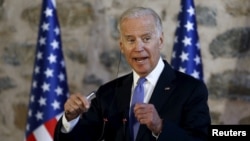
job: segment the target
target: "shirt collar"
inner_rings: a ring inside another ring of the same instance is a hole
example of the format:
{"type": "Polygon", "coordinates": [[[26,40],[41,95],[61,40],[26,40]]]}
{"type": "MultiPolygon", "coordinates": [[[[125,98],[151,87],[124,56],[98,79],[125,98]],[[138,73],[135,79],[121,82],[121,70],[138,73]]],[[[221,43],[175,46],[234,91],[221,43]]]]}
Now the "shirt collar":
{"type": "MultiPolygon", "coordinates": [[[[153,72],[149,73],[146,77],[147,81],[148,82],[153,85],[155,86],[158,79],[160,75],[163,70],[164,66],[164,63],[161,57],[160,58],[156,66],[152,71],[153,72]]],[[[133,70],[133,77],[134,83],[133,81],[133,86],[136,86],[136,84],[140,76],[133,70]]]]}

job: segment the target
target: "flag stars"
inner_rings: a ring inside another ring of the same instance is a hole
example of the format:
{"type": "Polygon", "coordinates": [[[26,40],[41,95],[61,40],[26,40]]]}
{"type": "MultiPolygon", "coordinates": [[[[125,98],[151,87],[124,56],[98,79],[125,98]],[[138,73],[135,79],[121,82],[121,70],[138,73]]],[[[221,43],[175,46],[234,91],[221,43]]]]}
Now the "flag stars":
{"type": "Polygon", "coordinates": [[[190,75],[193,76],[195,78],[199,79],[199,72],[195,70],[194,70],[192,74],[190,75]]]}
{"type": "Polygon", "coordinates": [[[55,109],[53,110],[60,109],[60,103],[58,101],[54,100],[54,102],[50,105],[55,109]]]}
{"type": "Polygon", "coordinates": [[[195,58],[194,59],[194,60],[197,66],[198,65],[201,63],[201,60],[199,56],[197,54],[195,58]]]}
{"type": "Polygon", "coordinates": [[[40,37],[39,42],[40,46],[47,44],[46,43],[46,38],[42,37],[40,37]]]}
{"type": "Polygon", "coordinates": [[[188,61],[188,53],[182,52],[182,53],[180,57],[183,63],[185,60],[188,61]]]}
{"type": "Polygon", "coordinates": [[[33,88],[37,88],[37,81],[33,81],[32,86],[33,88]]]}
{"type": "Polygon", "coordinates": [[[48,59],[51,64],[53,63],[56,63],[56,56],[52,54],[50,54],[50,57],[49,55],[48,59]]]}
{"type": "Polygon", "coordinates": [[[43,118],[43,113],[38,111],[35,116],[36,116],[37,120],[42,120],[43,118]]]}
{"type": "Polygon", "coordinates": [[[185,73],[186,72],[186,68],[182,67],[179,67],[179,71],[185,73]]]}
{"type": "Polygon", "coordinates": [[[191,45],[191,38],[190,38],[186,36],[185,36],[183,40],[182,39],[182,43],[183,43],[185,47],[189,45],[191,45]]]}
{"type": "Polygon", "coordinates": [[[42,57],[42,52],[39,51],[37,54],[37,59],[40,60],[44,57],[42,57]]]}
{"type": "Polygon", "coordinates": [[[51,43],[52,48],[55,49],[59,48],[59,44],[56,40],[52,40],[54,41],[51,43]]]}
{"type": "Polygon", "coordinates": [[[44,92],[49,91],[50,87],[50,85],[49,84],[44,82],[42,86],[43,93],[44,92]]]}
{"type": "Polygon", "coordinates": [[[34,74],[39,74],[40,72],[40,67],[38,66],[36,66],[34,72],[36,73],[34,74]]]}
{"type": "Polygon", "coordinates": [[[200,80],[202,80],[203,79],[202,60],[200,52],[201,48],[199,42],[199,36],[197,30],[197,25],[195,17],[196,13],[194,3],[183,0],[181,3],[180,7],[180,11],[178,17],[177,27],[175,31],[174,44],[171,59],[171,66],[175,69],[179,71],[189,75],[200,80]]]}
{"type": "Polygon", "coordinates": [[[188,30],[186,31],[194,30],[193,25],[194,27],[194,24],[188,21],[185,26],[185,28],[188,30]]]}
{"type": "Polygon", "coordinates": [[[200,45],[198,41],[196,44],[197,49],[200,50],[200,45]]]}
{"type": "Polygon", "coordinates": [[[172,53],[172,58],[175,59],[176,57],[176,52],[174,50],[172,53]]]}
{"type": "Polygon", "coordinates": [[[38,102],[39,102],[40,106],[45,106],[46,104],[46,99],[42,97],[41,97],[38,102]]]}
{"type": "Polygon", "coordinates": [[[65,63],[62,59],[61,64],[61,65],[64,69],[65,67],[65,63]]]}
{"type": "Polygon", "coordinates": [[[47,18],[48,17],[52,17],[53,16],[53,12],[52,14],[53,10],[47,7],[45,11],[44,12],[47,18]]]}
{"type": "Polygon", "coordinates": [[[26,130],[29,131],[30,129],[30,125],[28,123],[26,126],[26,130]]]}
{"type": "Polygon", "coordinates": [[[59,97],[60,94],[61,96],[63,91],[62,88],[58,86],[55,90],[55,91],[59,97]]]}
{"type": "Polygon", "coordinates": [[[42,26],[42,30],[44,31],[48,31],[49,29],[49,23],[43,23],[42,26]]]}
{"type": "Polygon", "coordinates": [[[193,16],[195,13],[195,11],[193,7],[191,5],[187,11],[189,14],[189,16],[193,16]]]}
{"type": "Polygon", "coordinates": [[[34,98],[35,99],[33,94],[31,94],[30,101],[32,104],[34,102],[34,98]]]}
{"type": "MultiPolygon", "coordinates": [[[[42,5],[42,13],[39,25],[39,33],[37,39],[37,51],[35,55],[35,63],[33,71],[34,76],[32,81],[31,88],[29,103],[29,111],[27,111],[26,137],[27,138],[34,135],[36,139],[39,135],[37,133],[37,129],[48,124],[47,121],[54,120],[58,121],[58,116],[60,116],[63,111],[63,103],[65,103],[69,95],[65,65],[63,59],[62,45],[61,41],[60,32],[60,27],[57,18],[55,5],[50,4],[55,4],[55,0],[52,0],[52,3],[45,2],[42,5]]],[[[44,130],[40,132],[42,133],[44,138],[50,139],[52,137],[44,130]]],[[[51,126],[55,126],[56,122],[54,122],[51,126]]],[[[45,128],[46,131],[50,129],[45,128]]]]}
{"type": "Polygon", "coordinates": [[[30,108],[28,112],[28,117],[31,117],[32,115],[32,110],[30,108]]]}
{"type": "Polygon", "coordinates": [[[54,30],[55,34],[58,35],[60,34],[60,30],[57,26],[54,30]]]}
{"type": "Polygon", "coordinates": [[[58,76],[58,77],[60,81],[64,81],[65,79],[65,77],[63,73],[60,73],[58,76]]]}
{"type": "Polygon", "coordinates": [[[52,77],[53,77],[53,70],[48,68],[47,68],[45,72],[43,73],[45,74],[47,78],[52,77]]]}

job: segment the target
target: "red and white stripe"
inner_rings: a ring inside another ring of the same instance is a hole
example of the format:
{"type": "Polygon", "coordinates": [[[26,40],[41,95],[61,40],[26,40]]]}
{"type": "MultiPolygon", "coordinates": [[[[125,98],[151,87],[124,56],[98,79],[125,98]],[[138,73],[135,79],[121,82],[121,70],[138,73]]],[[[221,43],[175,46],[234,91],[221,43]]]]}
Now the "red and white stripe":
{"type": "Polygon", "coordinates": [[[43,124],[33,131],[33,133],[28,136],[26,140],[27,141],[53,141],[54,132],[57,121],[59,120],[62,115],[62,113],[60,114],[43,124]]]}

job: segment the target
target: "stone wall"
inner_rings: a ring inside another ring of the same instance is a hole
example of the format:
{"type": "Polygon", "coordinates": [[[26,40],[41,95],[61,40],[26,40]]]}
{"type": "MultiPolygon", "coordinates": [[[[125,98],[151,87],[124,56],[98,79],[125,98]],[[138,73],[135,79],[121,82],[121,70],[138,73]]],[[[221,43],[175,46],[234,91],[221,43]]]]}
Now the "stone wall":
{"type": "MultiPolygon", "coordinates": [[[[176,19],[179,8],[179,0],[114,0],[57,0],[57,11],[59,18],[61,29],[64,55],[66,63],[69,87],[71,92],[79,91],[85,94],[97,88],[99,85],[117,77],[119,55],[118,34],[116,27],[118,16],[127,8],[135,5],[148,6],[156,10],[163,20],[163,24],[165,33],[165,47],[162,51],[163,56],[168,60],[170,59],[173,43],[174,33],[176,26],[176,19]]],[[[250,124],[250,68],[250,0],[197,0],[195,1],[199,35],[204,69],[205,81],[209,89],[209,103],[213,124],[250,124]]],[[[24,138],[27,109],[34,61],[34,55],[38,31],[38,25],[40,17],[41,0],[0,0],[0,99],[0,139],[6,141],[16,141],[24,138]]],[[[131,71],[122,56],[118,75],[131,71]]]]}

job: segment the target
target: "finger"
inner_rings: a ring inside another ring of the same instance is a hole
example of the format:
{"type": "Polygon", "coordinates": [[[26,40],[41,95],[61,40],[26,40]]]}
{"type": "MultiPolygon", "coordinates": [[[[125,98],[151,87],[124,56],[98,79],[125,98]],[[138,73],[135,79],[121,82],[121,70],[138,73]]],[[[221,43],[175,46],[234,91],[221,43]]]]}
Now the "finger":
{"type": "Polygon", "coordinates": [[[89,109],[90,105],[90,103],[87,99],[86,97],[81,97],[81,101],[82,101],[85,109],[89,109]]]}
{"type": "Polygon", "coordinates": [[[135,116],[138,122],[142,124],[146,123],[145,122],[145,119],[147,119],[147,117],[146,113],[140,112],[140,110],[138,110],[135,112],[135,116]]]}
{"type": "Polygon", "coordinates": [[[145,104],[136,104],[134,108],[134,112],[137,117],[138,115],[147,113],[147,105],[145,104]]]}
{"type": "Polygon", "coordinates": [[[147,122],[146,123],[147,120],[142,118],[138,120],[140,124],[146,124],[147,122]]]}
{"type": "Polygon", "coordinates": [[[67,114],[78,114],[79,112],[79,108],[80,110],[79,106],[74,103],[68,103],[67,106],[67,110],[66,108],[67,114]]]}
{"type": "Polygon", "coordinates": [[[72,99],[73,99],[74,104],[77,105],[77,109],[80,109],[82,113],[83,112],[86,111],[89,107],[90,104],[89,103],[87,99],[85,98],[87,97],[85,97],[81,94],[78,93],[74,95],[72,99]]]}
{"type": "Polygon", "coordinates": [[[151,124],[153,121],[155,114],[157,113],[156,110],[152,104],[147,104],[143,103],[145,104],[137,104],[135,108],[134,107],[135,116],[140,123],[143,124],[151,124]]]}
{"type": "Polygon", "coordinates": [[[134,107],[134,109],[141,109],[145,108],[147,104],[143,103],[136,103],[134,107]]]}
{"type": "Polygon", "coordinates": [[[80,95],[78,94],[72,94],[68,100],[66,102],[64,107],[67,114],[68,113],[74,114],[79,113],[81,112],[81,108],[83,104],[83,102],[81,102],[80,95]]]}
{"type": "Polygon", "coordinates": [[[73,110],[74,109],[70,106],[71,104],[70,105],[71,101],[69,98],[64,105],[64,109],[67,114],[72,112],[73,110]]]}
{"type": "Polygon", "coordinates": [[[77,93],[79,94],[76,94],[76,98],[75,96],[77,102],[78,102],[79,105],[82,105],[86,108],[88,108],[90,104],[89,103],[89,102],[86,97],[81,94],[77,93]]]}
{"type": "Polygon", "coordinates": [[[73,106],[77,106],[75,107],[73,107],[80,111],[85,111],[85,105],[83,100],[82,97],[77,96],[74,100],[74,102],[73,106]]]}

